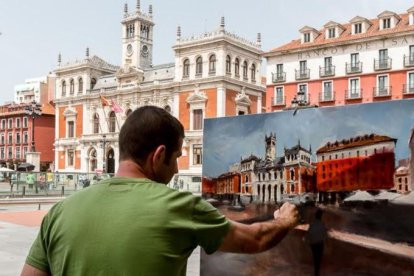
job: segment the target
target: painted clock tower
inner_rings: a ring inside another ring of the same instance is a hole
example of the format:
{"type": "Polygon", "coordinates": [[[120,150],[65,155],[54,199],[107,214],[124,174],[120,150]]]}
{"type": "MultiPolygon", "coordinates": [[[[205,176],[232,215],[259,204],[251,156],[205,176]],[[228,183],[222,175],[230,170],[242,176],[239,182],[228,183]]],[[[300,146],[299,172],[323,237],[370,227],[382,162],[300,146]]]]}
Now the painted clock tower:
{"type": "Polygon", "coordinates": [[[153,36],[153,27],[154,27],[152,11],[152,5],[149,6],[149,14],[141,13],[140,0],[137,0],[136,12],[128,13],[128,7],[125,3],[124,12],[124,18],[122,22],[122,68],[140,69],[142,70],[151,66],[152,64],[153,36]]]}

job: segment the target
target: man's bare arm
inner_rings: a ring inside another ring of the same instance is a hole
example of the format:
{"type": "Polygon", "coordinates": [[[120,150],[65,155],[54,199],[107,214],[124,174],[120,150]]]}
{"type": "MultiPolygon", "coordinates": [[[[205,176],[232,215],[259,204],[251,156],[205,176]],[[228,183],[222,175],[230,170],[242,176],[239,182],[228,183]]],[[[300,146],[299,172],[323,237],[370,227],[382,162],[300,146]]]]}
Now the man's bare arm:
{"type": "Polygon", "coordinates": [[[240,253],[258,253],[270,249],[280,242],[287,234],[289,230],[296,226],[298,219],[298,212],[295,206],[286,202],[274,215],[275,220],[248,225],[232,221],[231,224],[230,229],[218,251],[240,253]]]}
{"type": "Polygon", "coordinates": [[[26,263],[23,268],[22,273],[21,271],[21,276],[49,276],[51,275],[47,272],[36,268],[26,263]]]}

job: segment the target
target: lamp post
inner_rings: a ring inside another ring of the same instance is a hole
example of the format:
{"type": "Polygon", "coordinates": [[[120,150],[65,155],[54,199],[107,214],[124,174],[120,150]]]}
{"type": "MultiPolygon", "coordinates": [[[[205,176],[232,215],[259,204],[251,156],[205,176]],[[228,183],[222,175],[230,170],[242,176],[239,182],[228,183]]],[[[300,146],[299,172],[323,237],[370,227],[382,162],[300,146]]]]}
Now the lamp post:
{"type": "Polygon", "coordinates": [[[34,131],[35,127],[34,126],[35,119],[36,117],[41,115],[42,114],[41,109],[41,105],[37,103],[35,102],[37,101],[32,101],[31,103],[26,106],[24,110],[26,114],[32,118],[32,133],[31,152],[35,152],[35,148],[34,131]]]}
{"type": "Polygon", "coordinates": [[[102,135],[102,139],[100,141],[101,145],[103,149],[103,164],[102,168],[103,173],[106,173],[106,152],[105,152],[107,140],[106,139],[106,135],[104,135],[106,134],[102,135]]]}

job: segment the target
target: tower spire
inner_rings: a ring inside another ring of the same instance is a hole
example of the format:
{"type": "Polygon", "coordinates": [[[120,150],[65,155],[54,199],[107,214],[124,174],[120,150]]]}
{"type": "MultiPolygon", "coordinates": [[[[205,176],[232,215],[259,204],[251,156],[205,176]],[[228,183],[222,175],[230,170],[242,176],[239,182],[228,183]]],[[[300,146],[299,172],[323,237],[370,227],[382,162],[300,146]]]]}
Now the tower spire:
{"type": "Polygon", "coordinates": [[[149,15],[152,16],[153,12],[153,6],[151,5],[149,5],[149,15]]]}
{"type": "Polygon", "coordinates": [[[124,5],[124,15],[127,15],[128,11],[128,5],[126,2],[124,5]]]}
{"type": "Polygon", "coordinates": [[[87,47],[86,50],[86,58],[89,58],[89,47],[87,47]]]}
{"type": "Polygon", "coordinates": [[[136,8],[138,12],[139,10],[140,12],[141,7],[140,0],[137,0],[136,8]]]}
{"type": "Polygon", "coordinates": [[[221,18],[220,29],[220,31],[224,31],[225,29],[225,18],[223,15],[221,18]]]}
{"type": "Polygon", "coordinates": [[[177,40],[180,40],[181,38],[181,28],[179,24],[177,27],[177,40]]]}
{"type": "Polygon", "coordinates": [[[259,33],[261,32],[257,33],[257,43],[260,47],[261,45],[261,33],[259,33]]]}
{"type": "Polygon", "coordinates": [[[59,53],[58,56],[58,66],[62,65],[61,64],[61,53],[59,53]]]}

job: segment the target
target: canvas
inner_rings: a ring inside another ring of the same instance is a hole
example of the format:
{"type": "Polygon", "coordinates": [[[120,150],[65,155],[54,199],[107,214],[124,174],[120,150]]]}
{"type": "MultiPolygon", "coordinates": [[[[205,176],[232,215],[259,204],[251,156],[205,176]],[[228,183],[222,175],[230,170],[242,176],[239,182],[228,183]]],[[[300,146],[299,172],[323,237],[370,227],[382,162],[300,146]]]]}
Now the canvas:
{"type": "Polygon", "coordinates": [[[413,133],[414,118],[414,100],[397,101],[324,108],[305,108],[280,112],[212,119],[205,119],[204,132],[202,195],[230,219],[246,223],[271,219],[273,211],[286,201],[298,206],[302,222],[276,247],[263,253],[251,255],[222,253],[218,252],[212,255],[201,254],[201,275],[313,275],[315,267],[311,248],[315,248],[309,226],[316,223],[315,212],[323,211],[321,222],[327,230],[327,236],[323,243],[323,253],[320,268],[320,275],[412,275],[414,268],[414,141],[413,133]]]}

